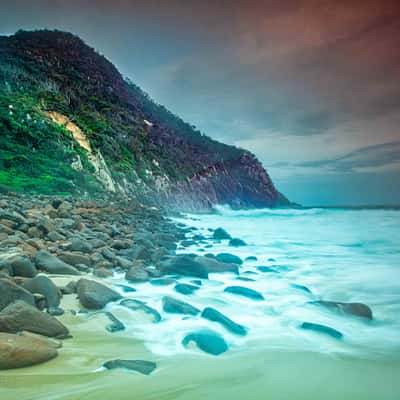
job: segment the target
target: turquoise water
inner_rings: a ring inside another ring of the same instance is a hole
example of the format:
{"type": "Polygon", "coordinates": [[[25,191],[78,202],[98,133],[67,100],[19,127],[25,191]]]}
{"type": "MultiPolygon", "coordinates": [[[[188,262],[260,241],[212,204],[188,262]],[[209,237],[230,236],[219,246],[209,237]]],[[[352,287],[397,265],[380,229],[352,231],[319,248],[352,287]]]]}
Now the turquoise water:
{"type": "MultiPolygon", "coordinates": [[[[197,228],[200,233],[210,237],[209,228],[223,227],[234,236],[245,240],[248,245],[240,248],[229,247],[226,240],[216,244],[213,240],[178,251],[199,253],[231,252],[241,257],[256,256],[258,261],[245,261],[240,270],[240,276],[254,279],[250,281],[238,280],[235,274],[212,274],[192,296],[184,296],[174,291],[174,286],[156,286],[146,283],[133,285],[138,291],[127,295],[146,302],[162,314],[162,322],[154,324],[144,316],[114,304],[107,306],[126,326],[126,330],[115,333],[106,332],[106,318],[67,313],[59,318],[70,327],[73,338],[65,342],[57,358],[40,366],[0,372],[0,398],[6,400],[104,400],[108,399],[175,400],[242,400],[247,397],[253,400],[338,400],[398,400],[400,396],[400,220],[400,212],[387,210],[341,210],[329,209],[234,211],[222,207],[213,214],[186,216],[178,221],[197,228]],[[219,325],[198,316],[190,317],[164,313],[161,308],[163,295],[172,295],[201,309],[211,305],[249,330],[246,337],[232,335],[219,325]],[[220,333],[229,345],[229,351],[217,357],[206,354],[195,348],[184,348],[181,343],[187,333],[206,327],[220,333]],[[367,303],[375,316],[373,321],[341,315],[307,303],[317,299],[367,303]],[[156,361],[157,368],[149,377],[125,370],[106,371],[101,368],[102,363],[113,358],[142,359],[156,361]],[[266,299],[258,302],[223,292],[227,285],[240,285],[260,291],[266,299]],[[305,321],[327,325],[341,332],[344,339],[338,340],[323,334],[299,329],[299,325],[305,321]],[[279,273],[262,273],[256,268],[260,265],[274,267],[279,273]],[[306,286],[310,293],[293,284],[306,286]]],[[[77,308],[76,298],[64,295],[63,308],[77,308]]],[[[109,284],[127,283],[121,274],[108,279],[109,284]]],[[[179,278],[180,282],[189,282],[192,278],[179,278]]]]}
{"type": "MultiPolygon", "coordinates": [[[[230,351],[245,351],[249,348],[258,348],[303,351],[350,355],[363,358],[400,359],[400,212],[387,210],[353,210],[331,209],[234,211],[221,207],[214,214],[198,215],[189,215],[177,221],[196,227],[200,233],[210,237],[209,228],[223,227],[234,237],[238,237],[246,241],[247,247],[229,248],[227,240],[220,243],[209,241],[214,247],[193,246],[180,251],[202,254],[206,251],[216,254],[220,252],[231,252],[243,258],[254,256],[259,260],[245,262],[240,269],[240,274],[255,281],[239,281],[235,274],[212,274],[209,281],[203,281],[202,289],[189,297],[176,293],[172,286],[157,287],[147,283],[140,285],[139,291],[131,296],[145,301],[156,309],[161,310],[161,300],[164,295],[173,295],[201,309],[207,306],[212,306],[249,329],[247,337],[239,337],[226,332],[223,327],[200,318],[184,318],[178,315],[165,314],[157,330],[150,324],[138,324],[138,320],[125,321],[131,334],[144,340],[147,347],[155,354],[170,355],[188,352],[180,343],[187,332],[203,328],[210,328],[221,333],[230,345],[230,351]],[[373,322],[343,315],[306,303],[318,299],[348,302],[363,302],[370,306],[374,315],[373,322]],[[343,340],[336,340],[324,335],[299,329],[299,325],[305,321],[326,325],[341,332],[344,336],[343,340]],[[264,295],[266,301],[258,302],[223,292],[227,285],[241,285],[258,291],[264,295]],[[261,273],[256,268],[261,265],[275,268],[280,273],[261,273]],[[311,293],[301,289],[297,284],[307,287],[311,293]]],[[[190,282],[190,277],[179,281],[190,282]]]]}

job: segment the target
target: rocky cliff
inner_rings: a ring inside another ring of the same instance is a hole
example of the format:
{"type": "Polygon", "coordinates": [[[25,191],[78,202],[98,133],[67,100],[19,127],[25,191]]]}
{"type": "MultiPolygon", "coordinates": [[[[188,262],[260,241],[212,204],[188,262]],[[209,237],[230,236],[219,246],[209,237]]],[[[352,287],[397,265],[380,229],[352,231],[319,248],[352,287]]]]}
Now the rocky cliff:
{"type": "Polygon", "coordinates": [[[114,193],[119,196],[135,197],[150,203],[167,205],[180,209],[205,210],[216,204],[228,204],[234,207],[265,207],[289,204],[287,200],[276,190],[269,176],[255,156],[245,150],[223,144],[209,138],[153,100],[129,80],[125,80],[109,61],[72,34],[56,31],[19,32],[14,35],[0,38],[0,184],[15,190],[45,193],[114,193]]]}

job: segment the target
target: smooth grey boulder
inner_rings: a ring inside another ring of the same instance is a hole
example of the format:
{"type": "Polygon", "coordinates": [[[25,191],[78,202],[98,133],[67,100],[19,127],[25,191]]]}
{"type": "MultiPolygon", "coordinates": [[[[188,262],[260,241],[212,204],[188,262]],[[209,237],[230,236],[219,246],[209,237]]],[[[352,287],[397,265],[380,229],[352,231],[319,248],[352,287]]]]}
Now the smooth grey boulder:
{"type": "Polygon", "coordinates": [[[31,366],[43,363],[56,357],[58,353],[56,349],[45,341],[35,337],[29,337],[6,333],[0,333],[0,370],[19,368],[31,366]]]}
{"type": "Polygon", "coordinates": [[[45,275],[38,275],[31,279],[24,281],[22,285],[25,289],[29,291],[33,294],[37,293],[43,295],[46,300],[46,307],[49,314],[54,315],[59,315],[63,314],[63,309],[59,308],[61,296],[60,292],[56,285],[45,275]]]}
{"type": "Polygon", "coordinates": [[[176,274],[186,276],[191,276],[201,278],[208,279],[208,272],[204,264],[196,260],[196,255],[189,255],[185,254],[181,255],[173,256],[161,261],[157,266],[162,274],[176,274]]]}
{"type": "Polygon", "coordinates": [[[149,274],[144,268],[137,266],[132,266],[126,273],[125,278],[127,281],[135,283],[141,282],[145,282],[149,280],[149,274]]]}
{"type": "Polygon", "coordinates": [[[102,309],[110,302],[119,300],[123,297],[117,292],[104,285],[92,280],[82,278],[77,283],[77,292],[80,303],[87,309],[102,309]]]}
{"type": "Polygon", "coordinates": [[[213,239],[218,240],[222,240],[231,239],[231,236],[227,231],[220,227],[220,228],[215,229],[215,230],[213,233],[213,239]]]}
{"type": "Polygon", "coordinates": [[[37,252],[34,258],[35,263],[38,269],[40,269],[52,274],[79,275],[79,271],[71,265],[68,264],[61,260],[57,257],[51,254],[45,250],[41,250],[37,252]]]}
{"type": "Polygon", "coordinates": [[[239,265],[243,264],[243,262],[240,257],[234,255],[229,253],[219,253],[221,254],[217,254],[216,259],[221,262],[226,263],[238,264],[239,265]]]}
{"type": "Polygon", "coordinates": [[[203,311],[201,315],[202,317],[211,321],[219,323],[223,326],[229,331],[235,334],[243,336],[247,334],[247,329],[241,325],[236,323],[226,316],[217,310],[211,307],[206,307],[203,311]]]}
{"type": "Polygon", "coordinates": [[[163,305],[163,309],[165,312],[179,314],[194,315],[192,316],[196,315],[201,311],[188,303],[182,301],[169,296],[164,296],[162,301],[163,305]]]}
{"type": "Polygon", "coordinates": [[[185,336],[182,342],[183,346],[189,347],[190,343],[194,343],[199,349],[209,354],[216,355],[220,355],[228,350],[228,346],[226,342],[222,336],[215,332],[210,330],[204,330],[202,331],[194,332],[189,334],[185,336]]]}
{"type": "Polygon", "coordinates": [[[76,252],[89,253],[93,251],[93,246],[86,240],[82,238],[75,237],[71,239],[71,243],[67,246],[67,250],[74,252],[76,252]]]}
{"type": "Polygon", "coordinates": [[[190,295],[194,293],[195,291],[199,290],[199,287],[197,286],[183,283],[179,283],[175,285],[174,290],[179,293],[186,295],[190,295]]]}
{"type": "Polygon", "coordinates": [[[311,304],[320,305],[332,310],[346,314],[355,316],[371,320],[373,319],[373,315],[372,311],[368,305],[361,303],[351,303],[331,301],[326,301],[320,300],[318,301],[311,302],[311,304]]]}
{"type": "Polygon", "coordinates": [[[316,332],[325,334],[332,337],[336,339],[341,339],[343,338],[343,334],[335,329],[321,324],[319,324],[308,322],[303,322],[300,326],[301,329],[314,331],[316,332]]]}
{"type": "Polygon", "coordinates": [[[167,286],[175,283],[176,281],[175,279],[169,278],[156,278],[150,280],[150,284],[154,285],[155,286],[167,286]]]}
{"type": "Polygon", "coordinates": [[[32,293],[21,287],[17,285],[13,282],[7,279],[2,278],[0,281],[0,311],[2,310],[10,304],[18,300],[21,300],[33,306],[35,305],[35,299],[32,293]]]}
{"type": "Polygon", "coordinates": [[[22,255],[20,256],[16,256],[6,261],[10,264],[13,276],[18,276],[30,278],[33,277],[37,274],[37,270],[35,266],[32,262],[27,256],[22,255]]]}
{"type": "Polygon", "coordinates": [[[161,321],[161,316],[158,312],[158,311],[151,307],[147,305],[143,302],[138,300],[132,299],[125,299],[120,302],[120,305],[125,307],[131,310],[132,311],[139,311],[144,313],[148,315],[152,318],[152,323],[157,323],[161,321]]]}
{"type": "Polygon", "coordinates": [[[205,256],[196,256],[195,261],[199,262],[205,269],[208,273],[218,273],[231,272],[237,274],[239,273],[238,269],[238,265],[235,263],[225,262],[221,260],[217,260],[217,259],[205,256]]]}
{"type": "Polygon", "coordinates": [[[36,308],[22,301],[17,301],[4,308],[0,313],[0,332],[16,333],[22,331],[27,331],[50,337],[62,338],[66,338],[70,336],[67,328],[54,317],[44,312],[40,311],[36,308]]]}
{"type": "Polygon", "coordinates": [[[240,286],[229,286],[224,289],[224,292],[242,296],[249,298],[253,300],[264,300],[264,298],[262,294],[252,289],[240,286]]]}
{"type": "Polygon", "coordinates": [[[114,369],[119,368],[126,369],[138,372],[142,374],[147,375],[151,374],[156,368],[156,363],[148,361],[142,360],[125,360],[118,359],[114,360],[110,360],[102,365],[107,369],[114,369]]]}
{"type": "Polygon", "coordinates": [[[90,266],[92,263],[90,256],[86,254],[74,252],[68,252],[66,251],[59,254],[59,258],[67,264],[71,265],[78,269],[78,266],[81,265],[90,266]]]}

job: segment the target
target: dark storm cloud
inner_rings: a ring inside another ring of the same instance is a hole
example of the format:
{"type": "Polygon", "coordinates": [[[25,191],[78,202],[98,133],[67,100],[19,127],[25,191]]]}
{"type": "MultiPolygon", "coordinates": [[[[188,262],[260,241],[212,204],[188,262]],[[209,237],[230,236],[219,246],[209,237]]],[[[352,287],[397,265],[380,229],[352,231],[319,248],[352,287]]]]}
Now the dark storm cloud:
{"type": "Polygon", "coordinates": [[[400,141],[394,142],[370,146],[353,151],[343,156],[336,158],[324,160],[319,160],[299,163],[295,166],[315,168],[326,167],[341,172],[351,172],[357,169],[364,168],[380,167],[396,163],[400,163],[400,141]]]}
{"type": "MultiPolygon", "coordinates": [[[[307,160],[330,159],[330,172],[352,171],[365,165],[378,169],[398,154],[385,147],[385,143],[397,143],[399,139],[400,108],[400,4],[398,0],[219,0],[212,1],[178,0],[161,1],[149,0],[1,0],[0,5],[1,31],[11,33],[20,28],[56,28],[74,32],[114,62],[123,73],[150,93],[153,98],[168,107],[212,137],[232,143],[249,146],[267,165],[280,165],[279,170],[293,173],[295,168],[313,169],[301,164],[307,160]],[[351,154],[358,148],[361,154],[351,154]]],[[[304,191],[312,190],[311,184],[304,191]]],[[[319,167],[328,168],[327,163],[319,167]]]]}

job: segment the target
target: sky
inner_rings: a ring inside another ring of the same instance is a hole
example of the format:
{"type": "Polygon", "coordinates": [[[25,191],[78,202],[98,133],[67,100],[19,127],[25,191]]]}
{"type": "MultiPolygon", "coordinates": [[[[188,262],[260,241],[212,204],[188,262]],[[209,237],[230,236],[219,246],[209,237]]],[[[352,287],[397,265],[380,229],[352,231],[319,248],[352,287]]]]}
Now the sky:
{"type": "Polygon", "coordinates": [[[229,0],[197,1],[189,0],[0,0],[0,34],[11,34],[20,29],[54,28],[73,32],[113,62],[122,73],[140,86],[156,100],[213,138],[248,149],[256,155],[266,168],[278,189],[293,201],[306,205],[345,205],[400,204],[400,1],[384,0],[258,0],[229,0]]]}

